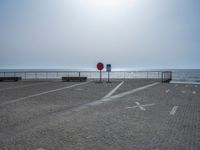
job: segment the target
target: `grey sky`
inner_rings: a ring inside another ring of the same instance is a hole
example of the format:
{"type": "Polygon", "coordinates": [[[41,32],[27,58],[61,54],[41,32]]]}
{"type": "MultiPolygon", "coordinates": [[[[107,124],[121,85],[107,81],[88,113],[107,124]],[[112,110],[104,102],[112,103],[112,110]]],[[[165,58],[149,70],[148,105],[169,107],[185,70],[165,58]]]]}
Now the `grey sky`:
{"type": "Polygon", "coordinates": [[[0,0],[0,68],[71,68],[94,67],[97,61],[101,61],[105,63],[112,63],[115,67],[122,68],[148,69],[155,68],[200,68],[200,0],[0,0]]]}

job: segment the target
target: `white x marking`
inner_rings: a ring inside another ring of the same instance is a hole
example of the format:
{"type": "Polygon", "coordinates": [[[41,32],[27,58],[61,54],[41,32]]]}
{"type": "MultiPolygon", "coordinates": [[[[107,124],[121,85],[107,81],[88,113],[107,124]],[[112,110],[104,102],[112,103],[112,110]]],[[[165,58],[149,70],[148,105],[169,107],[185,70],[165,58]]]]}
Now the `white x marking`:
{"type": "Polygon", "coordinates": [[[135,108],[139,107],[141,110],[145,111],[146,109],[144,107],[156,105],[154,103],[150,104],[141,105],[139,102],[135,102],[137,106],[127,107],[125,109],[135,108]]]}

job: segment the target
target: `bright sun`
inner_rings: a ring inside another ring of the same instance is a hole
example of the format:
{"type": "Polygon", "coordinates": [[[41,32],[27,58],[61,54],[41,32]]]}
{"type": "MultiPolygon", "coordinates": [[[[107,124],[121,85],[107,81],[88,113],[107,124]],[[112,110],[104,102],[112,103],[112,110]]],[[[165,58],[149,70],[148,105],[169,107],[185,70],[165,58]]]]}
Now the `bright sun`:
{"type": "Polygon", "coordinates": [[[91,3],[96,6],[103,7],[115,7],[120,6],[123,2],[123,0],[90,0],[91,3]]]}
{"type": "Polygon", "coordinates": [[[93,10],[98,9],[96,10],[101,9],[105,10],[109,9],[111,11],[115,11],[119,10],[118,11],[122,8],[128,7],[134,3],[132,2],[136,0],[87,0],[87,4],[89,4],[89,5],[93,10]]]}

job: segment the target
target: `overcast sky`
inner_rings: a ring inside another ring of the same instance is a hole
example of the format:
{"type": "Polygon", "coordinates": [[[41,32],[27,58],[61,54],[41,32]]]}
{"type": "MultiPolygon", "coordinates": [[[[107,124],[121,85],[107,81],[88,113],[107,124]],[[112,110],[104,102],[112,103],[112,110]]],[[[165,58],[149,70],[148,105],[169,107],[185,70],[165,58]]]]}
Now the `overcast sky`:
{"type": "Polygon", "coordinates": [[[118,68],[152,69],[163,68],[200,68],[200,0],[0,0],[0,68],[33,68],[37,69],[42,68],[62,69],[63,68],[86,68],[95,67],[96,63],[100,61],[105,63],[109,63],[118,68]]]}

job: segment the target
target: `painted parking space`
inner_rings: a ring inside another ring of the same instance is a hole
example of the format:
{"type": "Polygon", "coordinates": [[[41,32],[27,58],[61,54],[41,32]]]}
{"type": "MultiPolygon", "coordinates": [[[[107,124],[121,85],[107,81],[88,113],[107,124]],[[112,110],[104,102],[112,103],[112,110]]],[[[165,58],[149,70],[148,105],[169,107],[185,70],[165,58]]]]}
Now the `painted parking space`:
{"type": "Polygon", "coordinates": [[[27,86],[29,85],[19,85],[19,87],[14,88],[10,88],[6,90],[0,90],[0,103],[3,103],[12,100],[19,99],[25,97],[27,97],[33,95],[37,95],[37,94],[53,90],[66,87],[66,86],[70,86],[77,83],[69,82],[63,82],[59,81],[57,82],[52,82],[40,83],[36,83],[33,85],[27,86]]]}
{"type": "Polygon", "coordinates": [[[63,90],[71,88],[82,85],[90,83],[88,82],[84,82],[86,83],[81,83],[75,84],[68,86],[67,86],[60,88],[55,89],[43,92],[31,95],[30,95],[23,97],[11,100],[5,102],[0,104],[0,106],[3,106],[14,103],[25,100],[36,97],[47,94],[63,90]]]}

